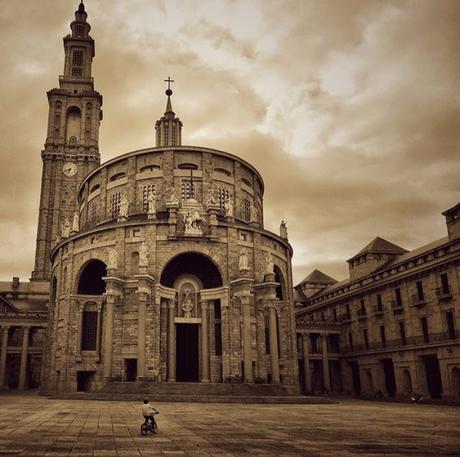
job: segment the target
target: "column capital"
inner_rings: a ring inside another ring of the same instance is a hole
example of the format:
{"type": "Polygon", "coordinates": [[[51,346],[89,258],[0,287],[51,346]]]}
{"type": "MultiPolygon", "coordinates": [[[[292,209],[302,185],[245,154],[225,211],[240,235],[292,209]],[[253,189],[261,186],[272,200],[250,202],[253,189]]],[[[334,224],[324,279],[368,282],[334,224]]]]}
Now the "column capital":
{"type": "Polygon", "coordinates": [[[202,299],[200,302],[200,305],[202,310],[206,310],[210,308],[209,301],[207,300],[202,299]]]}
{"type": "Polygon", "coordinates": [[[4,331],[5,330],[9,330],[9,329],[11,326],[11,324],[0,324],[0,329],[4,331]]]}
{"type": "Polygon", "coordinates": [[[166,301],[166,305],[168,309],[174,309],[176,306],[175,300],[167,298],[166,301]]]}
{"type": "Polygon", "coordinates": [[[309,338],[310,334],[309,332],[304,332],[300,335],[302,335],[302,339],[307,340],[309,338]]]}

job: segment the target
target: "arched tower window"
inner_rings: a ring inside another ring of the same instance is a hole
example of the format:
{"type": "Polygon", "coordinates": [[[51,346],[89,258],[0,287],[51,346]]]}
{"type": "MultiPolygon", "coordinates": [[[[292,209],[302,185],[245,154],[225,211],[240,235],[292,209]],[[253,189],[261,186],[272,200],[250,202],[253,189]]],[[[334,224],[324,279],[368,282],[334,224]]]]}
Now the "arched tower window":
{"type": "Polygon", "coordinates": [[[66,136],[70,144],[74,144],[78,143],[78,139],[80,138],[81,120],[81,110],[77,107],[72,107],[67,110],[66,129],[66,136]]]}
{"type": "Polygon", "coordinates": [[[83,57],[84,55],[83,50],[78,49],[74,49],[72,53],[72,76],[78,77],[82,77],[83,75],[83,57]]]}
{"type": "Polygon", "coordinates": [[[285,291],[285,285],[284,278],[282,274],[281,269],[277,266],[275,264],[274,268],[275,278],[275,282],[279,283],[279,284],[276,288],[276,296],[279,300],[283,300],[287,299],[285,291]]]}

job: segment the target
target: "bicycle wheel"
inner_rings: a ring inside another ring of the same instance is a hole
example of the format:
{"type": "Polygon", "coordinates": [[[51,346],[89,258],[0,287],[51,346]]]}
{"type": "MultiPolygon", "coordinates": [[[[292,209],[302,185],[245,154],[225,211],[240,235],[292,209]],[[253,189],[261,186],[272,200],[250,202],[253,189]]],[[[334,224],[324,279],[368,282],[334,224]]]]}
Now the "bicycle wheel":
{"type": "Polygon", "coordinates": [[[156,421],[154,419],[153,424],[152,430],[153,428],[153,433],[158,433],[158,426],[156,421]]]}
{"type": "Polygon", "coordinates": [[[144,423],[141,426],[141,434],[143,435],[147,435],[149,430],[149,428],[148,424],[144,423]]]}

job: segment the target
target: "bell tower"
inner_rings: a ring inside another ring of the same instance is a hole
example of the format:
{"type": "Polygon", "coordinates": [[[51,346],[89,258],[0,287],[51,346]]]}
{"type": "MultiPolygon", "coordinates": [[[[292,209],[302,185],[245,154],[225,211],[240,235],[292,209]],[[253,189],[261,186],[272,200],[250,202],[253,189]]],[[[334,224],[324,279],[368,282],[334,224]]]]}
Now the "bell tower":
{"type": "Polygon", "coordinates": [[[63,227],[71,227],[78,209],[77,200],[77,190],[79,185],[88,174],[99,165],[100,159],[98,143],[99,137],[99,126],[102,119],[102,95],[94,90],[94,82],[92,76],[92,62],[95,55],[95,42],[89,34],[91,27],[88,22],[84,4],[82,0],[75,14],[75,20],[70,23],[71,33],[63,39],[65,55],[64,72],[59,78],[59,88],[54,88],[47,92],[49,109],[47,136],[42,155],[43,166],[35,261],[35,266],[32,275],[32,280],[49,280],[51,271],[50,254],[52,248],[63,235],[63,227]]]}

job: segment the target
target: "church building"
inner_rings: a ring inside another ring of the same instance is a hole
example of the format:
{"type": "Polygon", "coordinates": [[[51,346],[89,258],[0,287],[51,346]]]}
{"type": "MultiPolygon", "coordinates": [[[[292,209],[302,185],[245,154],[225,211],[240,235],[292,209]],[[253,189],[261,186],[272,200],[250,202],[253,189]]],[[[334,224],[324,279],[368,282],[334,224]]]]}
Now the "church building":
{"type": "Polygon", "coordinates": [[[280,236],[264,229],[263,212],[264,181],[256,168],[236,155],[214,149],[182,145],[182,122],[173,111],[169,77],[165,113],[152,128],[153,147],[126,153],[101,165],[98,142],[102,113],[102,96],[95,88],[91,70],[96,48],[82,1],[70,26],[72,32],[64,38],[64,73],[59,78],[59,87],[48,91],[49,113],[46,140],[42,154],[43,166],[35,264],[30,283],[0,283],[0,323],[2,330],[0,368],[0,385],[12,388],[40,387],[44,393],[109,390],[129,386],[181,382],[209,384],[269,384],[287,392],[296,392],[298,388],[298,370],[291,262],[293,252],[283,225],[280,236]]]}

